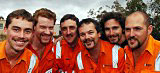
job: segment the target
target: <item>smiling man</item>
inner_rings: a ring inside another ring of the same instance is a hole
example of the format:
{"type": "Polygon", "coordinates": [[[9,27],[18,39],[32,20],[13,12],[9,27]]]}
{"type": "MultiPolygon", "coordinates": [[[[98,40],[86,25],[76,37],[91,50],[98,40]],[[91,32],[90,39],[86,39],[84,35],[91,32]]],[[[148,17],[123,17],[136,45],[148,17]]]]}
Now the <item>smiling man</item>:
{"type": "Polygon", "coordinates": [[[50,10],[46,8],[43,8],[36,10],[34,14],[33,15],[34,18],[36,22],[35,24],[33,37],[30,45],[28,46],[31,51],[36,54],[36,55],[40,61],[39,64],[38,68],[39,72],[39,73],[52,72],[53,68],[52,70],[53,65],[55,67],[54,63],[55,65],[54,52],[52,50],[53,43],[52,40],[54,30],[54,26],[56,21],[56,14],[50,10]]]}
{"type": "Polygon", "coordinates": [[[125,73],[159,73],[160,71],[160,41],[155,40],[150,34],[151,34],[153,28],[152,27],[149,22],[149,18],[147,14],[143,12],[137,11],[138,12],[134,12],[127,17],[125,24],[125,35],[128,41],[128,45],[125,49],[127,55],[126,57],[125,70],[124,68],[125,73]]]}
{"type": "Polygon", "coordinates": [[[23,9],[19,9],[14,11],[7,16],[6,23],[4,31],[6,32],[7,36],[7,40],[3,41],[0,45],[0,73],[38,73],[38,68],[37,70],[38,62],[38,58],[29,50],[26,47],[29,43],[32,37],[33,32],[34,22],[35,22],[31,14],[27,11],[23,9]]]}
{"type": "Polygon", "coordinates": [[[78,31],[79,31],[80,38],[83,44],[86,49],[83,50],[78,54],[77,59],[77,66],[76,71],[78,71],[80,73],[114,73],[121,72],[121,70],[120,70],[124,62],[124,53],[123,49],[118,46],[102,40],[100,38],[101,34],[101,30],[100,25],[97,21],[90,18],[86,18],[88,19],[83,19],[80,23],[78,27],[78,31]]]}
{"type": "Polygon", "coordinates": [[[79,23],[79,19],[73,14],[68,14],[64,15],[60,21],[60,26],[62,35],[64,39],[60,42],[61,44],[60,43],[61,47],[60,48],[56,48],[59,46],[55,46],[57,47],[53,50],[57,51],[55,52],[56,54],[56,59],[58,60],[59,72],[71,73],[74,72],[74,62],[75,64],[77,54],[81,51],[82,47],[81,49],[81,45],[82,45],[80,40],[78,36],[77,29],[79,23]]]}
{"type": "Polygon", "coordinates": [[[102,26],[102,31],[105,33],[104,37],[105,35],[105,39],[106,37],[108,41],[113,44],[116,44],[122,47],[123,48],[127,45],[127,41],[125,37],[125,31],[124,33],[125,25],[125,19],[123,15],[121,13],[117,12],[110,12],[106,13],[103,17],[100,22],[102,26]]]}

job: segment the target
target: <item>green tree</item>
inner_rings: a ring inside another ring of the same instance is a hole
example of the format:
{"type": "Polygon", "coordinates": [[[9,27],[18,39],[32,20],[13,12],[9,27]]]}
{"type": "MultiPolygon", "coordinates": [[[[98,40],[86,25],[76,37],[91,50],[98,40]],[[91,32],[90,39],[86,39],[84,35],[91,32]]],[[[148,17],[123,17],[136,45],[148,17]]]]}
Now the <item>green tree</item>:
{"type": "MultiPolygon", "coordinates": [[[[125,16],[127,16],[133,12],[137,11],[141,11],[145,12],[149,15],[151,24],[152,24],[154,28],[152,34],[154,38],[160,40],[160,0],[150,0],[149,2],[145,3],[144,4],[143,0],[129,0],[131,1],[126,0],[127,4],[126,2],[126,7],[122,7],[120,3],[119,4],[118,0],[116,0],[112,3],[114,4],[110,7],[111,6],[107,6],[108,9],[109,7],[112,11],[113,12],[120,12],[125,16]]],[[[105,7],[100,7],[99,10],[95,11],[96,10],[92,9],[88,12],[90,14],[87,16],[91,16],[92,18],[91,14],[94,16],[93,18],[99,20],[103,17],[104,14],[108,12],[106,8],[105,10],[105,7]]]]}

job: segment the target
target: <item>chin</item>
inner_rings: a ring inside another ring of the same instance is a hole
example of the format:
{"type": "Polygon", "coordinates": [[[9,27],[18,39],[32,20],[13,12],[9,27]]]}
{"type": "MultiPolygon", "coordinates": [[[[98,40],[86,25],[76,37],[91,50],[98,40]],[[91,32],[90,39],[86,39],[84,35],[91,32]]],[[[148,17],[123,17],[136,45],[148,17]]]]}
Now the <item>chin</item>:
{"type": "Polygon", "coordinates": [[[13,49],[17,52],[24,51],[24,48],[26,47],[16,47],[13,49]]]}

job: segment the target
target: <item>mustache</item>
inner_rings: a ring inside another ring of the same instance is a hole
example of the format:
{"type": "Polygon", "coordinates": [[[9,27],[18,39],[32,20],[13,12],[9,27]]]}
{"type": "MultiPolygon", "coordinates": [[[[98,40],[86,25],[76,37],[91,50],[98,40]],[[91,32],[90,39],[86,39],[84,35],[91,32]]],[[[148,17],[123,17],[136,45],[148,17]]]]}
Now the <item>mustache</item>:
{"type": "Polygon", "coordinates": [[[94,41],[94,39],[90,38],[92,39],[89,38],[87,39],[86,40],[85,38],[84,43],[87,43],[89,41],[94,41]]]}
{"type": "Polygon", "coordinates": [[[72,37],[74,35],[71,34],[67,34],[66,37],[72,37]]]}
{"type": "Polygon", "coordinates": [[[12,40],[24,42],[28,42],[30,40],[23,38],[15,38],[12,40]]]}
{"type": "Polygon", "coordinates": [[[42,33],[39,35],[44,36],[42,35],[52,36],[54,34],[50,32],[50,34],[42,33]]]}
{"type": "Polygon", "coordinates": [[[134,37],[136,36],[132,36],[127,39],[129,40],[133,40],[131,39],[136,40],[138,40],[134,37]]]}
{"type": "Polygon", "coordinates": [[[116,34],[114,35],[107,36],[110,38],[119,36],[119,34],[116,34]]]}

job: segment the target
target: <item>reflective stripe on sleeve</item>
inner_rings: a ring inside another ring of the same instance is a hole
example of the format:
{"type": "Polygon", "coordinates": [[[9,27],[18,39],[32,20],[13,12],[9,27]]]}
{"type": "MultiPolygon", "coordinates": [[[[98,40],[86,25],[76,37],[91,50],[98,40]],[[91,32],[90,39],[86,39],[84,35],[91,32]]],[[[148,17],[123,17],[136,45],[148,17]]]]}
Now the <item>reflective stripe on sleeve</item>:
{"type": "Polygon", "coordinates": [[[28,69],[28,73],[32,73],[32,71],[34,67],[36,64],[36,60],[37,58],[35,54],[32,54],[30,61],[30,64],[28,69]]]}
{"type": "Polygon", "coordinates": [[[155,61],[155,71],[160,71],[160,51],[155,61]]]}
{"type": "Polygon", "coordinates": [[[80,51],[77,57],[77,61],[79,70],[80,70],[84,69],[83,65],[82,60],[81,52],[80,51]]]}
{"type": "Polygon", "coordinates": [[[121,46],[115,45],[114,46],[112,49],[112,67],[114,68],[118,68],[118,49],[122,47],[119,47],[121,46]]]}
{"type": "Polygon", "coordinates": [[[56,59],[60,59],[61,57],[61,53],[62,47],[61,49],[60,41],[58,41],[56,45],[56,59]]]}
{"type": "Polygon", "coordinates": [[[48,70],[44,73],[52,73],[52,68],[48,70]]]}

